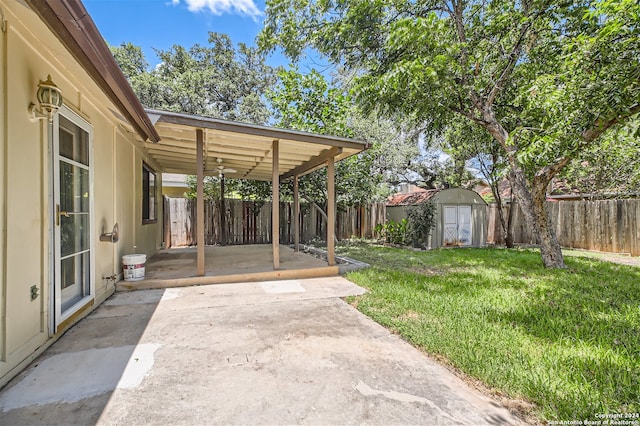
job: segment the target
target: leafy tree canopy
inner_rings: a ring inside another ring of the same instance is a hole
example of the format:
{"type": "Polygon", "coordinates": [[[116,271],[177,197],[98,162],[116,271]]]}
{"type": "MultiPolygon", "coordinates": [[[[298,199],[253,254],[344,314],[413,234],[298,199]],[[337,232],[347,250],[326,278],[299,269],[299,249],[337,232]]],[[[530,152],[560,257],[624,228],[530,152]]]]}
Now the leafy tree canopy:
{"type": "Polygon", "coordinates": [[[568,2],[545,0],[514,2],[507,0],[475,1],[453,0],[268,0],[265,27],[259,37],[259,44],[266,52],[279,45],[295,61],[309,46],[357,74],[354,91],[360,103],[368,110],[380,109],[390,114],[400,113],[424,124],[425,129],[435,132],[442,131],[460,116],[489,133],[509,166],[512,186],[529,224],[540,239],[543,262],[549,267],[564,267],[562,254],[546,210],[545,195],[550,180],[581,152],[591,146],[609,128],[629,120],[640,111],[640,5],[634,0],[585,0],[568,2]]]}
{"type": "Polygon", "coordinates": [[[269,120],[270,113],[264,94],[275,82],[277,70],[265,63],[265,54],[261,53],[254,47],[241,43],[234,47],[228,35],[210,32],[207,46],[196,44],[188,49],[182,46],[176,45],[167,50],[155,50],[161,62],[155,69],[149,70],[147,62],[140,48],[126,42],[117,47],[111,47],[112,53],[141,101],[146,107],[253,123],[264,124],[269,120]]]}
{"type": "MultiPolygon", "coordinates": [[[[295,68],[279,71],[279,85],[268,94],[273,107],[277,126],[328,135],[348,137],[366,141],[371,145],[369,150],[341,161],[336,166],[336,192],[338,201],[350,205],[365,203],[387,194],[379,189],[387,171],[392,169],[400,156],[409,152],[401,146],[406,144],[406,140],[392,122],[378,118],[373,114],[364,114],[354,104],[352,99],[344,87],[334,86],[327,82],[323,75],[315,70],[303,75],[295,68]]],[[[327,197],[326,190],[326,169],[321,169],[303,177],[300,181],[301,192],[318,203],[324,203],[327,197]]]]}
{"type": "MultiPolygon", "coordinates": [[[[338,202],[342,204],[355,205],[381,199],[388,195],[388,191],[381,183],[393,170],[406,165],[407,159],[414,155],[413,146],[392,121],[378,118],[374,115],[365,115],[357,109],[347,91],[343,88],[329,83],[322,74],[315,70],[303,75],[295,67],[289,70],[281,70],[278,74],[278,84],[266,94],[273,109],[275,126],[320,134],[354,138],[370,142],[370,148],[363,153],[343,160],[336,164],[336,190],[338,202]]],[[[326,185],[326,169],[323,168],[300,178],[300,192],[308,200],[323,206],[327,201],[326,185]]],[[[271,197],[270,184],[256,181],[230,181],[228,187],[243,198],[265,200],[271,197]]],[[[283,199],[290,199],[292,195],[292,181],[281,184],[281,194],[283,199]]]]}
{"type": "Polygon", "coordinates": [[[610,129],[603,135],[599,143],[592,146],[581,153],[579,157],[573,160],[561,174],[560,177],[565,180],[569,188],[596,198],[624,197],[640,195],[640,119],[636,119],[626,125],[610,129]]]}

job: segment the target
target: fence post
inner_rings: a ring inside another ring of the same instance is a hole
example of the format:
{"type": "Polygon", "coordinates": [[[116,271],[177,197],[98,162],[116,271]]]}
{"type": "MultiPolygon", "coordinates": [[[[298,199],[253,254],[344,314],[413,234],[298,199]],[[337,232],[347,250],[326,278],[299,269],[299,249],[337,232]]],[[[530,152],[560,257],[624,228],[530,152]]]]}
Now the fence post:
{"type": "Polygon", "coordinates": [[[163,222],[164,248],[171,248],[171,224],[170,205],[170,201],[167,196],[163,196],[163,222]]]}

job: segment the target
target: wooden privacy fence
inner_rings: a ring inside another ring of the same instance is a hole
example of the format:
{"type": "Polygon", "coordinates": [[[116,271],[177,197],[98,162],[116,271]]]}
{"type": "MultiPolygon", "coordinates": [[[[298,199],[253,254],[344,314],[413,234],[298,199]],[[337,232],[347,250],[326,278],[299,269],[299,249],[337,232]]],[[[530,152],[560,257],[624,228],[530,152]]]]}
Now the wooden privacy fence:
{"type": "MultiPolygon", "coordinates": [[[[629,253],[633,256],[640,256],[640,200],[619,200],[571,201],[547,202],[551,218],[551,222],[554,226],[560,245],[564,247],[619,253],[629,253]]],[[[533,244],[538,243],[527,225],[521,210],[517,204],[513,219],[514,238],[516,243],[533,244]]],[[[488,213],[488,241],[497,244],[504,244],[496,205],[490,205],[488,213]]],[[[506,216],[510,207],[506,206],[504,211],[506,216]]]]}
{"type": "MultiPolygon", "coordinates": [[[[205,241],[206,245],[227,244],[233,245],[248,244],[265,244],[271,242],[271,203],[227,199],[225,205],[224,233],[221,224],[220,203],[215,201],[205,201],[205,241]]],[[[196,200],[164,197],[164,230],[166,247],[180,247],[196,245],[196,200]]],[[[347,207],[339,206],[336,218],[336,238],[341,239],[353,237],[372,238],[373,228],[379,223],[384,223],[386,212],[384,204],[372,204],[359,207],[347,207]]],[[[305,203],[301,203],[300,242],[306,242],[316,239],[326,240],[326,226],[322,217],[316,209],[305,203]]],[[[280,240],[283,245],[293,243],[293,203],[280,202],[280,240]]]]}

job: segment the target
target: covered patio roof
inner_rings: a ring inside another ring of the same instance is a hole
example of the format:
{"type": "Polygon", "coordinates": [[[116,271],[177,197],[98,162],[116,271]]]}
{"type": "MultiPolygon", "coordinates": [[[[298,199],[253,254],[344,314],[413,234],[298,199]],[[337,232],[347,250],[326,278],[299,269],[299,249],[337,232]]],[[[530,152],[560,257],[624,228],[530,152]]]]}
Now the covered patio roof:
{"type": "Polygon", "coordinates": [[[281,180],[303,175],[326,165],[327,160],[332,157],[337,161],[358,153],[368,148],[368,143],[346,138],[320,135],[303,132],[171,112],[147,109],[147,113],[159,134],[161,139],[158,143],[146,142],[145,147],[151,156],[162,168],[164,172],[173,173],[195,174],[197,166],[197,140],[196,129],[203,129],[204,174],[218,176],[220,167],[226,168],[225,177],[269,181],[273,180],[273,141],[279,141],[278,174],[281,180]]]}
{"type": "Polygon", "coordinates": [[[272,191],[272,240],[273,270],[280,270],[279,219],[279,182],[293,177],[294,219],[294,251],[299,250],[299,192],[298,177],[322,167],[327,167],[327,262],[329,266],[335,266],[335,162],[368,149],[368,144],[348,138],[321,135],[179,113],[147,109],[146,112],[161,138],[158,142],[145,142],[145,149],[164,172],[175,173],[196,174],[197,182],[196,228],[197,232],[197,276],[205,277],[204,200],[204,176],[223,174],[227,177],[254,180],[271,181],[272,191]]]}

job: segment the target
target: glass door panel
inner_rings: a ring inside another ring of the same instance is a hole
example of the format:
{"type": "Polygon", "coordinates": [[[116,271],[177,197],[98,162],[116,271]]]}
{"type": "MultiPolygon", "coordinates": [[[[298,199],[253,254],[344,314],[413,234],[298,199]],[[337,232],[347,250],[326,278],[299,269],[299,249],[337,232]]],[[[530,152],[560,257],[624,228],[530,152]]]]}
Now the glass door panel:
{"type": "Polygon", "coordinates": [[[89,293],[87,284],[90,282],[90,269],[89,252],[85,252],[62,259],[60,263],[61,275],[61,311],[63,313],[69,309],[89,293]]]}
{"type": "Polygon", "coordinates": [[[467,246],[471,245],[472,241],[471,210],[471,206],[463,205],[459,206],[444,206],[444,219],[443,242],[443,246],[467,246]]]}
{"type": "Polygon", "coordinates": [[[471,214],[471,206],[458,206],[458,217],[459,237],[459,241],[461,246],[468,246],[472,244],[472,237],[471,214]]]}
{"type": "Polygon", "coordinates": [[[89,174],[88,170],[68,163],[62,158],[59,165],[60,173],[60,213],[61,256],[65,257],[74,253],[89,249],[90,226],[89,195],[89,174]]]}
{"type": "Polygon", "coordinates": [[[65,114],[61,112],[57,117],[56,125],[54,129],[54,199],[56,204],[55,215],[55,259],[54,263],[55,275],[54,293],[55,297],[55,322],[56,326],[83,305],[82,301],[92,296],[91,278],[92,274],[92,228],[90,164],[91,138],[90,128],[83,120],[71,113],[65,114]]]}

